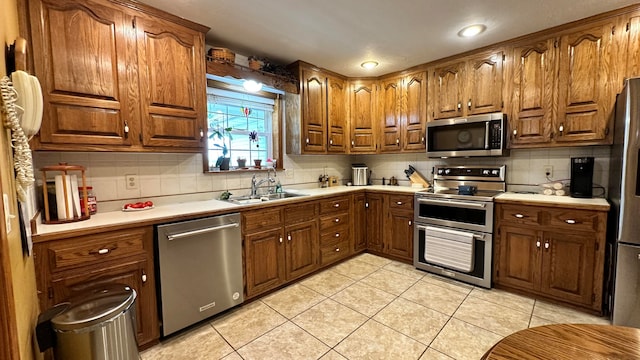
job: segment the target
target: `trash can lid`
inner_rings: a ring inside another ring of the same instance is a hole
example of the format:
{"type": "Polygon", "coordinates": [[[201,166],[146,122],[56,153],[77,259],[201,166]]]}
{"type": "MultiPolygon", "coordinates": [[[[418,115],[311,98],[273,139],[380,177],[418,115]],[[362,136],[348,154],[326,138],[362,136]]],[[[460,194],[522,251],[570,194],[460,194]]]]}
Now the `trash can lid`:
{"type": "Polygon", "coordinates": [[[70,299],[70,304],[68,308],[60,314],[51,319],[51,321],[55,330],[74,330],[91,326],[114,318],[129,308],[134,303],[136,296],[135,290],[128,286],[120,284],[113,284],[92,288],[77,297],[70,299]]]}

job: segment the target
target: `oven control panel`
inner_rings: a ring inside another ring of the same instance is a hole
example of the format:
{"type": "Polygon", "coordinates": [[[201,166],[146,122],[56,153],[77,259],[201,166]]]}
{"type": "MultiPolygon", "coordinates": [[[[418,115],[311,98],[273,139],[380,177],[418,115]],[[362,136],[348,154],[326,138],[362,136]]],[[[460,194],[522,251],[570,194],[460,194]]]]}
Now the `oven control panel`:
{"type": "Polygon", "coordinates": [[[453,166],[439,165],[434,167],[433,174],[434,172],[434,179],[445,179],[468,180],[500,181],[505,181],[505,166],[453,166]]]}

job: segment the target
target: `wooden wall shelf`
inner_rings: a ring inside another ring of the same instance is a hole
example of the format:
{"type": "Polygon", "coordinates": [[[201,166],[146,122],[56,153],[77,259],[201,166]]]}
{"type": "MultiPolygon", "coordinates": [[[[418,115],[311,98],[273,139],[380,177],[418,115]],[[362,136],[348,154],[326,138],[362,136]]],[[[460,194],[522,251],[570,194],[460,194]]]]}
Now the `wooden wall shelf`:
{"type": "Polygon", "coordinates": [[[224,62],[214,61],[212,57],[206,56],[207,73],[219,76],[230,76],[239,79],[254,80],[262,83],[268,86],[290,93],[299,93],[297,81],[294,77],[290,78],[258,70],[255,70],[245,66],[224,62]]]}

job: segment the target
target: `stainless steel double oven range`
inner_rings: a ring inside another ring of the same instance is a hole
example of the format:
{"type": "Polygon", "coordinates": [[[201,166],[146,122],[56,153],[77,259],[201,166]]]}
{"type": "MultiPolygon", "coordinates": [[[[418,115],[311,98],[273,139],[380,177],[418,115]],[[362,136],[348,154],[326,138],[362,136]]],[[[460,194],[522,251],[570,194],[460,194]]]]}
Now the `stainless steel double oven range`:
{"type": "Polygon", "coordinates": [[[505,166],[449,166],[441,165],[434,167],[433,190],[415,193],[415,202],[414,267],[423,270],[487,288],[491,288],[494,202],[494,197],[505,191],[505,166]]]}

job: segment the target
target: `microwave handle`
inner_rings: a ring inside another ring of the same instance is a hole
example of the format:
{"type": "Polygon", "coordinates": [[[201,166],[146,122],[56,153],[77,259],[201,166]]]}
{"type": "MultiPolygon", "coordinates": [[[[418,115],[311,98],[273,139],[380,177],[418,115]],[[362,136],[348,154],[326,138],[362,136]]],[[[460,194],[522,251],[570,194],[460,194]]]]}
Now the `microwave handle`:
{"type": "Polygon", "coordinates": [[[488,121],[486,122],[485,123],[485,142],[484,147],[485,149],[489,149],[489,145],[490,127],[490,122],[488,121]]]}

